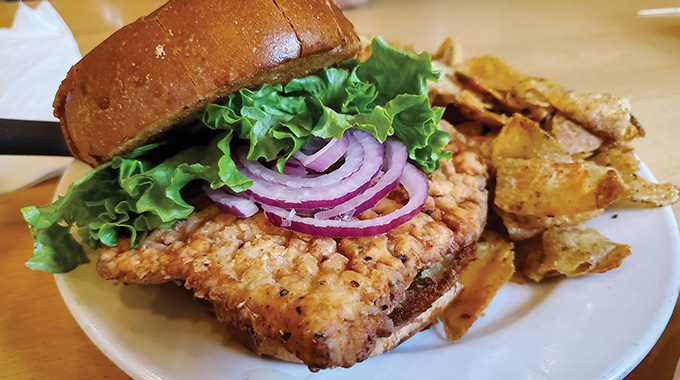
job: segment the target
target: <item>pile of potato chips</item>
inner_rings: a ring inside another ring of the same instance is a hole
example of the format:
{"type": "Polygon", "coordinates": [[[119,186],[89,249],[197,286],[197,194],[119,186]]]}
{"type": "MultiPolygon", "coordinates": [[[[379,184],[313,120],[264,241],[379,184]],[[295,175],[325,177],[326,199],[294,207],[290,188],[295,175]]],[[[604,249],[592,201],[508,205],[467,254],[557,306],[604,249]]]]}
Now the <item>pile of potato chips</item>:
{"type": "MultiPolygon", "coordinates": [[[[652,183],[636,175],[639,164],[629,143],[636,137],[644,136],[644,131],[630,112],[629,99],[606,94],[582,94],[566,90],[555,83],[519,73],[497,58],[488,56],[462,61],[460,52],[452,40],[447,40],[433,56],[433,66],[442,73],[439,82],[431,84],[430,97],[433,105],[446,107],[445,119],[440,126],[450,131],[458,144],[462,140],[484,157],[489,168],[491,208],[490,222],[478,248],[479,262],[471,264],[470,273],[492,273],[484,295],[461,295],[442,316],[449,338],[458,338],[484,309],[495,293],[511,275],[517,282],[538,281],[555,276],[575,277],[588,273],[601,273],[619,266],[630,253],[630,247],[612,242],[593,229],[585,226],[584,222],[599,215],[613,202],[639,202],[653,206],[667,206],[680,200],[680,190],[676,185],[652,183]],[[514,267],[505,264],[514,254],[514,267]],[[495,217],[503,223],[492,223],[495,217]]],[[[464,275],[460,282],[474,282],[471,276],[464,275]]]]}

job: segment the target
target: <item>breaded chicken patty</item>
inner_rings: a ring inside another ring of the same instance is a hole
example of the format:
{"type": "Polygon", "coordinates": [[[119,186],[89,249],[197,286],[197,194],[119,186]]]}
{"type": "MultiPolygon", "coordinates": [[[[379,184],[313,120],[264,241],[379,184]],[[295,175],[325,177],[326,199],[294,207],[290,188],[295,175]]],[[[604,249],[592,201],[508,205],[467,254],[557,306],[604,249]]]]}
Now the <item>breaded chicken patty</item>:
{"type": "MultiPolygon", "coordinates": [[[[420,213],[408,222],[385,234],[371,237],[338,239],[314,237],[275,227],[260,212],[249,218],[240,218],[220,211],[212,205],[194,213],[186,220],[169,229],[158,230],[149,235],[139,248],[130,249],[128,240],[122,240],[118,246],[101,248],[97,269],[102,277],[129,283],[157,284],[169,281],[180,282],[196,296],[211,301],[216,313],[232,334],[255,352],[303,362],[313,370],[342,366],[348,367],[375,354],[392,348],[417,331],[402,332],[387,343],[378,341],[389,336],[430,307],[430,303],[452,289],[458,292],[457,275],[474,255],[474,245],[484,225],[487,209],[486,168],[477,154],[462,149],[451,162],[442,162],[442,167],[429,175],[430,196],[420,213]],[[434,279],[418,276],[422,271],[437,264],[445,270],[434,279]]],[[[398,209],[407,199],[406,192],[399,188],[359,217],[370,218],[398,209]]],[[[420,329],[433,322],[437,315],[432,315],[420,329]]]]}

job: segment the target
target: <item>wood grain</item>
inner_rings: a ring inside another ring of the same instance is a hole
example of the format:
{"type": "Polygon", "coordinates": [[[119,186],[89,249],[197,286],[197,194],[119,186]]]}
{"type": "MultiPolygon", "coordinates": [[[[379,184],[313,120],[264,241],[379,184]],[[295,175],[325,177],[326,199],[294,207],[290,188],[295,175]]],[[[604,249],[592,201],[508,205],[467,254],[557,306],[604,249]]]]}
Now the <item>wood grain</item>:
{"type": "Polygon", "coordinates": [[[29,258],[33,243],[30,232],[20,212],[20,208],[29,205],[42,205],[50,203],[56,188],[57,180],[53,179],[34,187],[5,194],[0,196],[0,259],[2,263],[0,267],[0,293],[2,297],[2,311],[0,315],[0,378],[17,379],[127,379],[126,375],[98,350],[76,323],[59,295],[53,276],[27,269],[23,263],[29,258]]]}

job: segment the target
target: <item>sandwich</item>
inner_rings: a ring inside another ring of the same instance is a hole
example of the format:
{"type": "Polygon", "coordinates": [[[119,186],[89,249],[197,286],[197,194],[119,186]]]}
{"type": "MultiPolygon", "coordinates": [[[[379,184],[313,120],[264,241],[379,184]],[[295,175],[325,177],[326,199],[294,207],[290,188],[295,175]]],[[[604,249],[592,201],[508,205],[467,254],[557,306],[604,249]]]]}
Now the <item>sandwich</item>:
{"type": "Polygon", "coordinates": [[[437,316],[462,290],[458,276],[475,257],[475,245],[484,226],[487,210],[485,161],[454,140],[442,120],[443,108],[430,106],[426,82],[438,79],[427,53],[415,54],[396,49],[378,37],[370,43],[370,58],[356,59],[364,49],[351,24],[332,1],[291,0],[235,2],[196,0],[171,0],[154,12],[120,29],[71,68],[55,97],[54,110],[73,156],[93,167],[52,205],[22,209],[36,242],[28,267],[49,272],[65,272],[89,261],[83,245],[98,251],[96,269],[104,279],[143,284],[177,283],[209,302],[228,333],[257,354],[306,364],[311,370],[350,366],[391,349],[436,322],[437,316]]]}

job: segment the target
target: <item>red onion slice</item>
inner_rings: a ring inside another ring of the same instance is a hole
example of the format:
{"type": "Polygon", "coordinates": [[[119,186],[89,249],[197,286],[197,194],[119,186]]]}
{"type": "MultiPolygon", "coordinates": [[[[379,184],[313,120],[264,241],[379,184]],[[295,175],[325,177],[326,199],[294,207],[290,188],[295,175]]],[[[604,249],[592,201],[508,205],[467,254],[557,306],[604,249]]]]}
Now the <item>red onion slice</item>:
{"type": "Polygon", "coordinates": [[[320,237],[347,238],[373,236],[385,233],[408,221],[419,213],[429,194],[429,184],[424,174],[412,165],[407,163],[401,177],[400,182],[409,194],[409,200],[406,205],[391,213],[373,219],[363,220],[351,220],[347,221],[327,219],[306,218],[296,215],[294,211],[283,209],[279,207],[268,205],[263,205],[263,209],[268,220],[274,225],[298,232],[320,237]]]}
{"type": "Polygon", "coordinates": [[[322,148],[310,155],[305,154],[302,150],[295,152],[292,157],[297,159],[307,168],[319,172],[324,172],[344,155],[350,144],[350,140],[346,132],[341,139],[330,138],[322,148]]]}
{"type": "Polygon", "coordinates": [[[233,214],[238,217],[245,218],[250,217],[260,210],[257,205],[249,199],[242,197],[226,193],[226,192],[219,189],[213,189],[206,183],[204,183],[203,188],[204,192],[221,211],[233,214]]]}
{"type": "Polygon", "coordinates": [[[332,183],[341,181],[357,172],[362,166],[365,154],[363,144],[356,138],[355,133],[346,134],[349,146],[345,153],[345,162],[335,170],[322,176],[312,177],[306,177],[292,176],[284,173],[280,173],[273,169],[267,167],[258,161],[247,160],[247,148],[243,147],[237,150],[235,160],[238,170],[247,177],[254,180],[259,179],[270,183],[292,188],[312,188],[326,185],[332,183]]]}
{"type": "Polygon", "coordinates": [[[346,219],[359,214],[373,207],[381,199],[395,189],[398,185],[406,164],[408,154],[405,146],[403,142],[396,138],[389,138],[385,143],[385,161],[382,166],[385,172],[375,184],[362,193],[343,203],[328,210],[320,211],[313,216],[317,219],[330,219],[337,218],[346,219]]]}
{"type": "Polygon", "coordinates": [[[291,157],[286,163],[283,169],[283,174],[288,176],[299,177],[306,177],[308,173],[306,169],[299,160],[291,157]]]}
{"type": "MultiPolygon", "coordinates": [[[[296,188],[266,181],[249,175],[249,169],[241,173],[253,180],[253,185],[245,192],[255,200],[263,204],[291,209],[331,208],[355,196],[366,189],[382,167],[384,155],[384,146],[377,141],[371,134],[360,130],[352,130],[352,139],[356,139],[361,146],[364,153],[361,166],[358,170],[340,181],[334,180],[330,174],[308,179],[313,180],[321,178],[317,186],[296,188]]],[[[239,163],[241,163],[239,154],[239,163]]]]}

